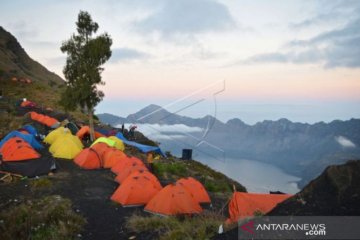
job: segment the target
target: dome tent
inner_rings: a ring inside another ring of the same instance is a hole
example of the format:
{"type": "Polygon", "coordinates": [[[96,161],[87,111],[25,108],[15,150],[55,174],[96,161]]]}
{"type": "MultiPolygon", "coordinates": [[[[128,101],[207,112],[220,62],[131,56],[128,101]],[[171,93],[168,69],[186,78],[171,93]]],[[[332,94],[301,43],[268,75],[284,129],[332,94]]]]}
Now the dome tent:
{"type": "Polygon", "coordinates": [[[123,142],[123,141],[118,138],[114,136],[111,136],[107,138],[109,139],[115,142],[115,143],[114,147],[119,150],[122,151],[126,150],[125,149],[125,146],[123,142]]]}
{"type": "Polygon", "coordinates": [[[122,183],[128,176],[137,171],[148,171],[144,164],[132,163],[131,165],[127,165],[122,171],[118,173],[117,177],[115,179],[118,183],[122,183]]]}
{"type": "Polygon", "coordinates": [[[178,184],[169,184],[156,194],[149,202],[145,207],[145,211],[156,214],[163,215],[167,215],[190,214],[197,214],[202,212],[202,209],[198,202],[194,198],[194,196],[185,189],[182,185],[178,184]]]}
{"type": "Polygon", "coordinates": [[[2,147],[4,143],[8,141],[10,139],[14,137],[18,137],[21,138],[31,145],[32,148],[37,149],[41,149],[45,147],[39,143],[33,135],[29,134],[22,133],[18,131],[13,131],[9,133],[0,141],[0,148],[2,147]]]}
{"type": "Polygon", "coordinates": [[[196,200],[200,203],[210,203],[211,201],[209,196],[205,188],[200,182],[195,179],[191,177],[187,177],[189,178],[183,178],[179,179],[176,183],[181,185],[185,188],[191,193],[192,193],[196,200]]]}
{"type": "Polygon", "coordinates": [[[74,159],[74,163],[75,163],[82,168],[87,169],[96,169],[101,168],[103,164],[102,161],[102,160],[98,153],[94,149],[90,148],[85,148],[87,149],[83,149],[74,159]]]}
{"type": "Polygon", "coordinates": [[[135,163],[142,166],[145,166],[143,162],[139,159],[135,157],[127,157],[120,161],[117,164],[111,168],[111,171],[116,174],[118,174],[123,171],[126,167],[135,163]]]}
{"type": "Polygon", "coordinates": [[[83,147],[83,146],[79,138],[70,134],[66,134],[58,137],[55,141],[50,147],[49,150],[53,155],[54,157],[59,158],[68,159],[72,159],[80,153],[83,147]]]}
{"type": "Polygon", "coordinates": [[[59,137],[66,134],[71,134],[69,129],[62,127],[60,127],[52,131],[47,135],[43,141],[46,143],[51,144],[53,144],[56,140],[59,137]]]}
{"type": "Polygon", "coordinates": [[[137,171],[132,174],[126,178],[113,194],[111,197],[111,200],[119,203],[124,206],[138,206],[147,204],[162,188],[159,182],[156,177],[147,171],[140,171],[142,172],[137,171]]]}
{"type": "Polygon", "coordinates": [[[236,222],[240,219],[253,216],[256,212],[260,212],[264,214],[270,211],[279,203],[283,201],[292,196],[293,195],[287,194],[270,194],[252,193],[238,192],[234,192],[232,197],[229,203],[229,214],[230,218],[226,222],[236,222]]]}

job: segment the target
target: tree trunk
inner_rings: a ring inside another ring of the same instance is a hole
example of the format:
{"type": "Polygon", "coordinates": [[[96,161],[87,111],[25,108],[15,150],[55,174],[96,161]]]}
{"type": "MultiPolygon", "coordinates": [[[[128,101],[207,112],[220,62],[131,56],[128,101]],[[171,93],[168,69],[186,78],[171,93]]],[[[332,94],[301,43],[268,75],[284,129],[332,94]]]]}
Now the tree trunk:
{"type": "Polygon", "coordinates": [[[93,110],[92,108],[88,108],[89,125],[90,131],[90,139],[92,143],[95,139],[94,129],[93,114],[93,110]]]}

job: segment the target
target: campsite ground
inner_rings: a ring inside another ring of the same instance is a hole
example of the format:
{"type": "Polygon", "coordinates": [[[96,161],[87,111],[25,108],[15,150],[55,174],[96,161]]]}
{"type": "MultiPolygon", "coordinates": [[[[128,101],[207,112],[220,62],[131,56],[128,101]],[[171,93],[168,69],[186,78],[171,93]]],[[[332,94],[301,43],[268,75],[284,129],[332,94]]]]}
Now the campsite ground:
{"type": "MultiPolygon", "coordinates": [[[[216,235],[218,227],[225,220],[227,213],[227,202],[230,198],[233,184],[238,191],[247,191],[243,186],[222,174],[196,161],[183,161],[170,155],[166,158],[162,158],[154,164],[154,173],[158,178],[163,186],[184,177],[192,176],[199,180],[209,192],[212,202],[212,206],[205,206],[205,213],[192,217],[171,217],[165,218],[146,213],[142,208],[125,208],[109,200],[118,185],[114,180],[115,176],[109,169],[89,170],[82,170],[73,161],[57,159],[57,170],[52,176],[41,176],[37,178],[15,178],[9,182],[0,182],[0,239],[51,239],[55,240],[66,239],[205,239],[213,238],[220,239],[237,239],[237,228],[220,235],[216,235]],[[51,212],[47,209],[55,205],[51,212]]],[[[359,170],[359,162],[355,161],[339,167],[331,167],[290,200],[287,201],[274,211],[280,215],[314,215],[323,216],[328,214],[335,215],[349,215],[358,214],[359,170]],[[330,209],[339,209],[336,213],[330,209]],[[324,205],[325,200],[328,204],[324,205]]],[[[25,124],[33,124],[43,135],[47,129],[39,124],[31,121],[26,115],[27,111],[40,109],[23,109],[19,108],[12,112],[10,118],[17,120],[3,129],[8,132],[19,128],[25,124]]],[[[135,148],[127,146],[125,153],[145,160],[146,156],[135,148]]],[[[76,118],[58,112],[50,111],[47,114],[60,120],[70,119],[76,122],[76,118]]],[[[137,132],[137,141],[146,144],[157,144],[137,132]]],[[[52,158],[46,147],[41,153],[42,157],[52,158]]]]}
{"type": "Polygon", "coordinates": [[[46,196],[57,195],[70,199],[73,205],[74,210],[85,218],[87,222],[84,227],[83,231],[78,233],[85,239],[103,239],[128,238],[128,233],[123,228],[127,217],[135,211],[129,208],[123,208],[116,204],[111,202],[110,197],[114,191],[118,184],[113,181],[114,175],[108,170],[103,169],[90,171],[82,170],[70,161],[64,160],[57,160],[58,170],[53,176],[45,176],[38,179],[31,179],[19,180],[14,183],[1,183],[0,187],[2,193],[0,197],[1,208],[4,208],[3,204],[11,201],[14,206],[29,199],[37,200],[46,196]],[[35,181],[44,181],[44,179],[49,180],[50,184],[44,184],[36,187],[35,181]]]}
{"type": "MultiPolygon", "coordinates": [[[[74,237],[84,239],[127,239],[136,236],[136,239],[152,239],[160,237],[164,239],[180,238],[184,232],[196,239],[196,236],[210,236],[217,232],[217,226],[223,222],[226,217],[226,204],[231,195],[233,184],[240,191],[247,191],[244,187],[238,183],[196,161],[183,161],[172,156],[161,158],[154,166],[154,172],[163,186],[173,182],[182,177],[192,176],[200,180],[208,190],[212,201],[212,206],[204,206],[204,215],[190,219],[174,218],[163,219],[145,212],[140,208],[124,208],[109,199],[119,184],[114,181],[115,175],[109,169],[89,170],[80,169],[76,164],[68,160],[56,159],[57,169],[53,175],[36,178],[15,179],[10,182],[0,182],[0,218],[2,213],[16,209],[22,204],[27,204],[28,201],[38,202],[50,196],[60,196],[65,199],[69,199],[72,205],[70,210],[87,220],[82,229],[75,232],[74,237]],[[199,225],[200,232],[191,233],[192,225],[199,225]],[[141,227],[144,222],[149,226],[153,226],[160,231],[145,227],[141,227]]],[[[20,124],[30,123],[44,134],[45,129],[41,125],[30,121],[25,112],[35,109],[25,109],[17,108],[16,113],[20,124]]],[[[127,147],[126,154],[134,156],[144,160],[146,155],[131,147],[127,147]]],[[[46,112],[47,114],[60,120],[74,118],[57,112],[46,112]]],[[[138,132],[138,141],[142,143],[155,144],[138,132]]],[[[46,148],[42,152],[42,157],[52,157],[46,148]]],[[[0,230],[7,219],[0,219],[0,230]]],[[[32,224],[31,215],[25,224],[32,224]]],[[[15,223],[20,219],[14,219],[15,223]]],[[[14,231],[20,230],[16,227],[14,231]]]]}
{"type": "MultiPolygon", "coordinates": [[[[65,160],[57,160],[58,170],[53,176],[43,176],[39,178],[18,180],[10,183],[0,183],[0,188],[2,193],[0,196],[0,210],[8,209],[30,200],[36,201],[47,196],[58,195],[71,200],[73,209],[77,213],[84,217],[87,222],[82,230],[77,237],[84,239],[127,239],[133,236],[137,236],[137,239],[153,239],[154,232],[148,231],[141,233],[136,233],[125,227],[128,219],[133,215],[149,217],[152,215],[147,213],[140,208],[124,208],[110,200],[110,197],[118,185],[114,180],[115,176],[109,169],[91,170],[82,170],[71,161],[65,160]]],[[[228,199],[221,194],[211,194],[213,202],[213,208],[207,207],[209,212],[219,212],[228,199]]]]}

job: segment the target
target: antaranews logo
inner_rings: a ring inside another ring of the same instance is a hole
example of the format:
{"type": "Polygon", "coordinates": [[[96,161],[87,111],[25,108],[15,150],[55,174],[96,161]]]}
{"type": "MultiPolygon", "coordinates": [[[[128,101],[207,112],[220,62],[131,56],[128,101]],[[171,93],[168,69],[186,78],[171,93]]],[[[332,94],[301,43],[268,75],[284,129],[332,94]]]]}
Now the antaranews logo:
{"type": "Polygon", "coordinates": [[[320,236],[318,235],[325,236],[326,234],[326,224],[322,223],[318,224],[309,223],[293,224],[281,223],[283,224],[275,223],[261,223],[255,224],[253,219],[250,221],[245,223],[240,226],[241,230],[251,234],[255,234],[255,230],[258,234],[259,232],[274,231],[278,232],[281,231],[300,231],[304,232],[304,235],[311,236],[320,236]]]}
{"type": "Polygon", "coordinates": [[[356,239],[360,239],[360,224],[358,222],[354,223],[354,219],[360,220],[360,217],[339,217],[317,216],[310,217],[302,216],[285,216],[279,217],[271,216],[264,216],[260,217],[254,217],[240,220],[238,227],[238,239],[356,239]],[[350,226],[359,226],[355,229],[350,226]]]}
{"type": "Polygon", "coordinates": [[[252,234],[255,234],[254,229],[255,229],[254,226],[254,221],[250,221],[240,226],[240,228],[244,231],[248,232],[252,234]]]}
{"type": "Polygon", "coordinates": [[[316,235],[326,235],[326,226],[324,223],[316,224],[309,223],[293,224],[281,223],[283,224],[271,223],[265,223],[261,224],[257,224],[255,227],[255,230],[258,231],[300,231],[304,232],[304,235],[311,235],[309,236],[316,235]]]}

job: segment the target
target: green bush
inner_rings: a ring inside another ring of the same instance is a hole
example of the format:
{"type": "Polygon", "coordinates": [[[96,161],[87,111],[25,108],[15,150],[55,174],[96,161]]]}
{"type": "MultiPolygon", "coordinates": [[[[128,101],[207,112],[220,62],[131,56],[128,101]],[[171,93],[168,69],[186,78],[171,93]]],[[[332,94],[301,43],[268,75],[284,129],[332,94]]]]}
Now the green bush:
{"type": "Polygon", "coordinates": [[[224,220],[222,216],[210,213],[206,214],[202,214],[197,216],[189,217],[165,217],[155,216],[147,217],[134,214],[128,220],[126,225],[128,229],[137,233],[146,232],[153,232],[155,231],[159,239],[165,240],[188,239],[209,239],[214,236],[217,232],[219,225],[223,223],[224,220]]]}
{"type": "Polygon", "coordinates": [[[232,190],[228,183],[222,181],[210,180],[205,180],[205,181],[204,185],[207,190],[211,192],[231,192],[232,190]]]}
{"type": "Polygon", "coordinates": [[[187,176],[187,170],[185,165],[181,163],[174,163],[170,162],[168,163],[156,162],[158,163],[154,163],[154,171],[156,175],[162,177],[162,178],[166,178],[168,174],[172,174],[175,177],[183,177],[187,176]]]}
{"type": "Polygon", "coordinates": [[[49,196],[40,199],[30,200],[20,204],[12,206],[0,212],[0,239],[9,239],[7,240],[24,239],[38,240],[42,239],[61,240],[74,239],[75,235],[80,232],[86,221],[83,217],[74,212],[71,207],[71,201],[62,197],[57,195],[49,196]]]}

